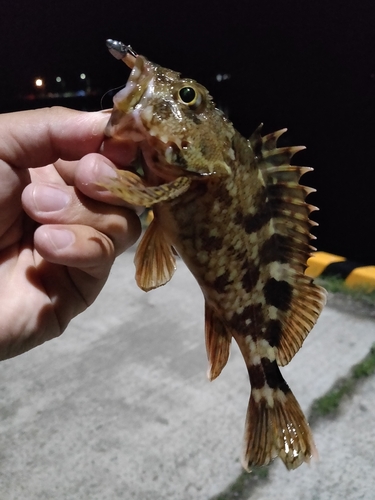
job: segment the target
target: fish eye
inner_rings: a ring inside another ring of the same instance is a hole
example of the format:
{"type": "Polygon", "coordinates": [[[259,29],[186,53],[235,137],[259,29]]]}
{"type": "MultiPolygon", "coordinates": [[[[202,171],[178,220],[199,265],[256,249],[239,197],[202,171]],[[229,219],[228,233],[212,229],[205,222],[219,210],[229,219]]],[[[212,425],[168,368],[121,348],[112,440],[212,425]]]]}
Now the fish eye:
{"type": "Polygon", "coordinates": [[[187,86],[186,87],[182,87],[179,92],[179,96],[181,100],[185,103],[190,105],[194,103],[196,99],[196,92],[193,87],[187,86]]]}
{"type": "Polygon", "coordinates": [[[196,107],[200,104],[201,100],[201,96],[200,95],[193,87],[189,86],[184,86],[179,90],[178,95],[180,100],[185,104],[192,107],[196,107]]]}

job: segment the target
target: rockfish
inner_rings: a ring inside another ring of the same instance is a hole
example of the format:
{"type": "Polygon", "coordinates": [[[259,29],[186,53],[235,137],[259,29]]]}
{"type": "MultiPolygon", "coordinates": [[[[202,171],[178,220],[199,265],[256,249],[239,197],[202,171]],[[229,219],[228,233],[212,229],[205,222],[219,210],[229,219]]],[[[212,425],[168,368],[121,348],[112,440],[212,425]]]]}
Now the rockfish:
{"type": "Polygon", "coordinates": [[[153,208],[154,218],[139,245],[135,256],[136,280],[141,289],[148,291],[169,282],[175,270],[175,253],[182,258],[200,285],[205,299],[205,331],[210,380],[215,379],[227,363],[232,337],[236,340],[246,363],[251,385],[251,392],[246,421],[242,464],[246,469],[267,464],[278,455],[289,469],[294,469],[314,455],[315,447],[310,428],[300,407],[279,369],[291,360],[316,322],[326,300],[326,292],[305,275],[306,263],[312,249],[310,229],[315,223],[308,218],[315,208],[305,202],[305,197],[315,190],[299,184],[300,176],[313,169],[290,165],[291,157],[304,147],[277,147],[276,142],[286,129],[262,136],[260,127],[247,139],[234,129],[232,124],[214,104],[206,88],[189,78],[181,78],[179,73],[159,66],[138,55],[128,46],[109,40],[107,44],[113,54],[133,68],[126,86],[114,96],[114,107],[105,133],[110,139],[136,142],[137,160],[142,162],[144,175],[118,170],[116,178],[103,180],[103,186],[129,203],[153,208]]]}

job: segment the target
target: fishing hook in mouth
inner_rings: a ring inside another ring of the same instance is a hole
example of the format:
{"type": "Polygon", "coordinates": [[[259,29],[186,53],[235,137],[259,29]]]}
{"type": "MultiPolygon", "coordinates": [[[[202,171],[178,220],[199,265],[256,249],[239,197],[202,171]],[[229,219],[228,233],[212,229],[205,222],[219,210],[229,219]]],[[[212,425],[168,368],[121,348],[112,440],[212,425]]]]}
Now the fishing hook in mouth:
{"type": "Polygon", "coordinates": [[[135,63],[135,60],[138,55],[132,48],[130,45],[125,45],[123,42],[110,39],[106,39],[106,44],[109,51],[116,59],[121,60],[125,63],[128,67],[133,68],[135,63]]]}

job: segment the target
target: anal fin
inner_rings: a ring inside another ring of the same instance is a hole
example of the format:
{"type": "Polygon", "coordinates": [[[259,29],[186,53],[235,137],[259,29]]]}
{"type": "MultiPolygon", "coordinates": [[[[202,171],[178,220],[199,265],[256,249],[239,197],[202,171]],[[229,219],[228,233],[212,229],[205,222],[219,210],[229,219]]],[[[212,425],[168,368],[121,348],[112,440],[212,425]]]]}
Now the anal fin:
{"type": "Polygon", "coordinates": [[[165,284],[171,279],[176,268],[176,262],[173,251],[173,247],[167,242],[155,218],[151,222],[138,246],[135,256],[134,261],[136,268],[136,281],[139,287],[145,291],[149,291],[165,284]]]}
{"type": "Polygon", "coordinates": [[[206,303],[205,306],[205,331],[206,347],[209,364],[207,375],[211,381],[218,377],[225,366],[229,357],[231,340],[232,336],[220,319],[216,315],[214,310],[206,303]]]}

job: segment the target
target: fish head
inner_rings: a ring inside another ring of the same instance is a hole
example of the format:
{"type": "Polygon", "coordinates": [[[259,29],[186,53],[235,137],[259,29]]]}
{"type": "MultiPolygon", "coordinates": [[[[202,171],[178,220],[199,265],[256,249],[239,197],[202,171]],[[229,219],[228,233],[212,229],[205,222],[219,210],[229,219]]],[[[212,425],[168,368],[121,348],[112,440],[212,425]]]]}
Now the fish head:
{"type": "Polygon", "coordinates": [[[120,140],[130,140],[138,143],[148,169],[157,174],[162,178],[175,177],[181,175],[230,175],[230,163],[234,158],[234,152],[232,148],[232,140],[235,132],[232,124],[220,110],[216,108],[206,88],[192,79],[182,78],[179,73],[152,63],[143,56],[137,56],[126,86],[114,96],[114,107],[106,131],[107,136],[120,140]]]}

